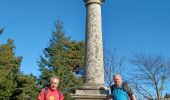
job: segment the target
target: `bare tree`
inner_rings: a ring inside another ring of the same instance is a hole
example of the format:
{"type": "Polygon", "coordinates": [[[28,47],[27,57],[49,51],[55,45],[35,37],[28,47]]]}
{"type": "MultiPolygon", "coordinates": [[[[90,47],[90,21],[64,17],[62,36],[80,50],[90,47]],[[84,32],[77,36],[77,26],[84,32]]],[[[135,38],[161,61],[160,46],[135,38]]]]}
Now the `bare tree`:
{"type": "Polygon", "coordinates": [[[142,54],[136,54],[130,61],[131,64],[135,65],[134,73],[132,74],[133,76],[133,81],[135,88],[138,93],[144,97],[149,100],[153,100],[155,97],[157,100],[161,100],[162,96],[162,93],[165,88],[167,82],[170,76],[170,61],[164,57],[160,55],[147,55],[149,56],[142,54]]]}
{"type": "Polygon", "coordinates": [[[107,86],[110,87],[111,87],[111,86],[113,83],[113,75],[116,73],[122,73],[124,70],[124,65],[123,67],[124,63],[124,58],[122,57],[117,56],[116,54],[116,50],[111,50],[113,51],[107,50],[105,48],[104,53],[104,63],[105,77],[105,81],[107,86]]]}

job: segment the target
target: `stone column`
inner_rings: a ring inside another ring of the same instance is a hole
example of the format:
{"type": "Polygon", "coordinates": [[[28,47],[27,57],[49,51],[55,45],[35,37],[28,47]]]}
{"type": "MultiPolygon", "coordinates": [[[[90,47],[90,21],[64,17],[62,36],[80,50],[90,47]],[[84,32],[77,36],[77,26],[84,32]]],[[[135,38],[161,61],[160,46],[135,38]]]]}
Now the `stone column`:
{"type": "Polygon", "coordinates": [[[85,79],[85,84],[77,89],[75,94],[73,96],[74,99],[77,100],[108,100],[107,95],[108,97],[108,90],[104,90],[106,89],[104,86],[104,72],[103,59],[103,55],[102,36],[102,32],[101,13],[101,5],[104,0],[84,0],[86,7],[86,27],[85,46],[85,66],[86,70],[85,79]]]}
{"type": "Polygon", "coordinates": [[[101,8],[102,0],[83,0],[85,1],[86,9],[86,26],[85,47],[85,61],[86,73],[85,77],[86,81],[85,85],[96,86],[103,86],[104,82],[104,75],[103,58],[103,54],[102,37],[102,31],[101,14],[101,8]]]}

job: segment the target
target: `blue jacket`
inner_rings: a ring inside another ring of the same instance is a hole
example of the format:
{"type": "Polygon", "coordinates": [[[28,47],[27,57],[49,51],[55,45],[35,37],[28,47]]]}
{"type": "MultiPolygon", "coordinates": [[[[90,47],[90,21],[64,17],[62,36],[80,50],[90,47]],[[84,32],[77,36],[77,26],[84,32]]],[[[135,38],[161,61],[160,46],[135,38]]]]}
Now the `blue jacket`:
{"type": "Polygon", "coordinates": [[[128,98],[128,94],[126,90],[124,90],[122,86],[121,86],[117,88],[114,84],[111,88],[111,94],[113,98],[113,100],[130,100],[128,98]]]}

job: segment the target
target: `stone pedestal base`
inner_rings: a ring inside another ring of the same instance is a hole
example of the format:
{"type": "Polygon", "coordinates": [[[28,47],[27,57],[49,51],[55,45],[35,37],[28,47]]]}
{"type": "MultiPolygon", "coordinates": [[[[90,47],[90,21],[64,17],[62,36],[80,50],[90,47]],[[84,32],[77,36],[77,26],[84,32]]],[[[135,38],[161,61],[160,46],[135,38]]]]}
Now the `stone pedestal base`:
{"type": "Polygon", "coordinates": [[[107,90],[102,90],[104,89],[98,90],[100,89],[96,90],[98,89],[77,89],[75,94],[74,94],[71,96],[75,99],[73,100],[109,100],[108,93],[109,95],[109,91],[107,90]]]}

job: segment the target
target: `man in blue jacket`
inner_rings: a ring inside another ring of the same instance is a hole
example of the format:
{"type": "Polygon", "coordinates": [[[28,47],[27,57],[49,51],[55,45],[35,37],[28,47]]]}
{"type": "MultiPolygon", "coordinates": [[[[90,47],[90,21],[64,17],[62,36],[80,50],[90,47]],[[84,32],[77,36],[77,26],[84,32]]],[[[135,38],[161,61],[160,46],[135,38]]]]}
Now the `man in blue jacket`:
{"type": "Polygon", "coordinates": [[[121,75],[117,74],[113,76],[114,84],[115,85],[112,85],[111,89],[111,93],[113,100],[136,100],[136,99],[135,95],[134,95],[132,90],[128,85],[127,83],[123,82],[122,81],[121,75]]]}

